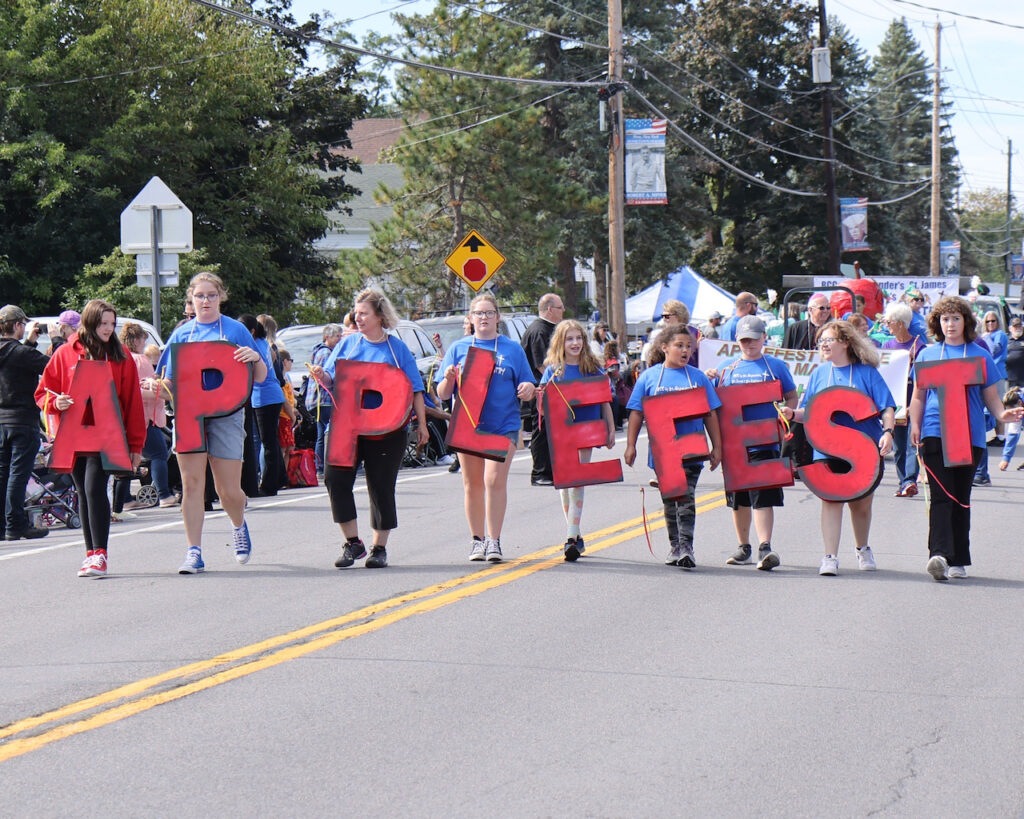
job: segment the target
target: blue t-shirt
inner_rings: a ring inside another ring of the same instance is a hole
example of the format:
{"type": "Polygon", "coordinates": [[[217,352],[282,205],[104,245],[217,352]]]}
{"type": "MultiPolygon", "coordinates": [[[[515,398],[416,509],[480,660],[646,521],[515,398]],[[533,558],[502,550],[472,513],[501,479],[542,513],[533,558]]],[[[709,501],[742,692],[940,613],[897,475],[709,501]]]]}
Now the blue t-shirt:
{"type": "MultiPolygon", "coordinates": [[[[539,383],[543,385],[553,380],[558,383],[562,383],[573,380],[588,377],[581,373],[578,365],[565,364],[563,375],[555,377],[551,366],[546,366],[539,383]]],[[[573,412],[576,424],[585,421],[600,420],[602,413],[602,405],[574,406],[573,412]]],[[[610,380],[609,382],[609,404],[613,399],[610,380]]],[[[597,372],[591,375],[605,375],[605,371],[599,367],[597,372]]],[[[560,403],[560,398],[556,395],[548,399],[560,403]]],[[[551,405],[557,407],[557,403],[551,405]]]]}
{"type": "MultiPolygon", "coordinates": [[[[777,380],[781,382],[781,390],[783,394],[796,390],[796,386],[787,364],[780,359],[767,355],[754,360],[738,358],[725,362],[719,370],[719,377],[716,386],[728,386],[777,380]]],[[[774,406],[768,403],[745,407],[743,417],[747,421],[778,418],[778,413],[774,406]]],[[[763,451],[778,450],[778,446],[764,445],[750,448],[751,451],[763,451]]]]}
{"type": "Polygon", "coordinates": [[[986,334],[984,338],[988,344],[992,356],[997,366],[999,374],[999,378],[1004,379],[1007,377],[1006,372],[1006,363],[1008,351],[1008,336],[1003,330],[996,330],[991,333],[986,334]]]}
{"type": "Polygon", "coordinates": [[[916,312],[913,312],[911,320],[908,326],[908,332],[913,336],[918,336],[923,344],[928,345],[929,341],[927,330],[927,323],[923,316],[916,312]]]}
{"type": "Polygon", "coordinates": [[[252,394],[252,407],[257,408],[283,403],[285,399],[283,390],[271,365],[271,354],[269,343],[264,339],[256,339],[254,345],[268,367],[267,375],[263,381],[254,383],[252,394]]]}
{"type": "Polygon", "coordinates": [[[734,315],[718,328],[719,338],[721,340],[735,341],[735,332],[739,317],[734,315]]]}
{"type": "Polygon", "coordinates": [[[521,427],[519,403],[516,393],[519,383],[533,383],[534,377],[522,347],[504,335],[498,335],[495,339],[481,340],[473,336],[466,336],[453,343],[446,353],[439,370],[442,376],[451,365],[461,366],[472,346],[495,353],[495,364],[478,425],[479,431],[494,434],[509,434],[517,432],[521,427]]]}
{"type": "MultiPolygon", "coordinates": [[[[984,370],[985,378],[983,386],[975,385],[967,387],[968,422],[972,446],[982,448],[986,446],[986,427],[984,417],[984,404],[981,393],[984,388],[998,382],[999,376],[997,368],[991,355],[974,341],[965,345],[952,345],[938,343],[927,348],[919,353],[915,361],[915,383],[917,374],[916,369],[920,362],[975,357],[984,359],[984,370]]],[[[921,434],[921,438],[930,437],[942,438],[939,412],[938,395],[936,390],[927,390],[925,394],[925,403],[921,434]]]]}
{"type": "MultiPolygon", "coordinates": [[[[836,367],[830,363],[822,363],[812,372],[808,384],[801,401],[801,406],[805,407],[810,396],[833,386],[848,386],[863,392],[871,398],[879,414],[889,407],[895,409],[896,403],[886,383],[876,368],[864,363],[855,362],[845,366],[836,367]]],[[[834,422],[841,426],[859,430],[867,435],[877,443],[882,436],[882,423],[879,415],[855,423],[849,414],[838,412],[834,418],[834,422]]],[[[814,449],[814,456],[816,460],[832,457],[814,449]]]]}
{"type": "MultiPolygon", "coordinates": [[[[173,380],[173,372],[171,355],[172,347],[177,344],[192,342],[226,340],[240,346],[244,346],[260,352],[252,336],[246,327],[234,319],[221,315],[215,323],[203,324],[194,319],[184,323],[174,330],[168,340],[156,368],[156,373],[173,380]]],[[[222,381],[219,375],[211,371],[203,374],[203,389],[216,389],[222,381]]],[[[272,367],[269,360],[261,353],[268,370],[272,373],[272,367]]]]}
{"type": "MultiPolygon", "coordinates": [[[[702,387],[706,393],[709,407],[712,411],[720,407],[721,403],[710,380],[700,370],[690,366],[679,368],[668,368],[663,364],[658,364],[643,371],[637,380],[627,405],[630,410],[642,411],[644,397],[658,395],[702,387]]],[[[676,434],[680,435],[704,431],[704,422],[702,417],[676,420],[676,434]]],[[[654,469],[653,455],[649,450],[648,465],[654,469]]]]}
{"type": "MultiPolygon", "coordinates": [[[[405,343],[398,337],[387,334],[384,340],[376,343],[369,341],[360,333],[354,333],[342,338],[331,352],[323,366],[324,370],[329,373],[332,379],[335,377],[337,359],[346,360],[382,363],[397,367],[404,373],[410,382],[413,392],[424,392],[424,386],[415,359],[405,343]]],[[[364,400],[364,407],[368,409],[379,407],[383,401],[379,394],[368,393],[364,400]]]]}

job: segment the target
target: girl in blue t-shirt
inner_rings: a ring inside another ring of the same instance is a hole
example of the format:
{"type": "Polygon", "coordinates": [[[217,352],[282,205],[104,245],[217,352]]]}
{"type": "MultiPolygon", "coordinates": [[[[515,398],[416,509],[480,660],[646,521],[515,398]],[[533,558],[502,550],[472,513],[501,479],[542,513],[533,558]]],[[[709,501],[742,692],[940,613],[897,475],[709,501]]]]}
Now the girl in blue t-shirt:
{"type": "Polygon", "coordinates": [[[486,398],[476,425],[481,431],[506,436],[509,441],[508,456],[501,462],[459,452],[465,495],[465,512],[472,538],[470,561],[500,562],[502,558],[500,538],[507,501],[507,480],[513,454],[518,445],[521,427],[519,400],[530,401],[534,396],[533,374],[522,347],[507,337],[498,334],[499,309],[493,295],[484,292],[472,300],[469,314],[475,334],[459,339],[449,347],[440,368],[444,376],[437,386],[438,397],[444,402],[456,393],[461,365],[472,346],[494,352],[495,363],[486,398]]]}
{"type": "Polygon", "coordinates": [[[938,342],[920,352],[915,360],[915,373],[920,362],[966,358],[981,358],[984,363],[984,384],[967,387],[967,421],[973,453],[973,464],[948,467],[943,461],[939,402],[937,390],[915,388],[908,412],[911,444],[918,448],[927,473],[930,491],[928,544],[930,556],[925,570],[937,581],[967,577],[966,567],[971,564],[969,539],[970,527],[970,500],[976,465],[986,444],[985,435],[984,406],[1000,422],[1019,420],[1024,412],[1022,408],[1006,409],[1002,405],[997,385],[1001,376],[991,355],[976,343],[977,333],[974,315],[967,301],[957,296],[940,298],[928,316],[928,328],[938,342]]]}
{"type": "MultiPolygon", "coordinates": [[[[586,340],[585,330],[579,322],[570,319],[561,321],[555,328],[544,363],[546,367],[540,381],[541,389],[550,382],[557,394],[549,398],[553,407],[560,407],[558,400],[559,389],[558,384],[584,377],[604,374],[597,358],[586,340]]],[[[571,562],[577,560],[585,549],[580,527],[584,497],[584,487],[571,487],[559,490],[567,526],[567,538],[564,548],[564,560],[571,562]]],[[[611,405],[612,395],[609,381],[609,403],[571,408],[574,423],[604,419],[607,429],[606,445],[609,449],[615,446],[615,431],[611,405]]],[[[587,463],[591,460],[592,448],[579,450],[580,462],[587,463]]],[[[538,390],[537,401],[541,407],[541,390],[538,390]]],[[[535,434],[545,434],[541,429],[535,434]]]]}
{"type": "MultiPolygon", "coordinates": [[[[877,369],[880,358],[877,348],[848,321],[835,320],[826,324],[818,331],[817,342],[823,361],[812,373],[798,409],[783,409],[787,418],[803,423],[806,404],[810,397],[833,386],[849,386],[862,392],[872,399],[878,413],[865,421],[855,422],[843,412],[836,415],[835,422],[839,425],[860,430],[877,442],[881,459],[892,450],[895,409],[896,402],[877,369]]],[[[838,572],[838,549],[841,537],[843,505],[849,506],[860,571],[873,571],[877,568],[873,553],[868,543],[872,512],[871,507],[877,482],[867,493],[850,502],[838,502],[822,499],[821,527],[825,551],[818,575],[835,576],[838,572]]],[[[847,462],[814,450],[814,461],[827,461],[834,472],[848,471],[847,462]]]]}
{"type": "MultiPolygon", "coordinates": [[[[700,370],[687,365],[694,340],[685,325],[673,325],[661,331],[655,339],[654,344],[664,356],[664,363],[654,365],[643,372],[636,382],[627,407],[631,411],[628,423],[627,442],[623,457],[628,466],[632,466],[636,457],[636,443],[643,421],[643,399],[648,396],[692,389],[705,389],[710,411],[703,417],[676,422],[677,435],[706,430],[711,442],[709,463],[713,471],[720,462],[721,444],[720,427],[716,410],[721,404],[710,381],[700,370]]],[[[690,569],[696,567],[693,552],[693,537],[696,513],[695,504],[695,488],[702,469],[702,462],[696,459],[682,463],[687,479],[687,493],[683,497],[664,501],[664,510],[671,551],[664,563],[690,569]]],[[[649,465],[653,468],[653,455],[649,454],[649,465]]]]}

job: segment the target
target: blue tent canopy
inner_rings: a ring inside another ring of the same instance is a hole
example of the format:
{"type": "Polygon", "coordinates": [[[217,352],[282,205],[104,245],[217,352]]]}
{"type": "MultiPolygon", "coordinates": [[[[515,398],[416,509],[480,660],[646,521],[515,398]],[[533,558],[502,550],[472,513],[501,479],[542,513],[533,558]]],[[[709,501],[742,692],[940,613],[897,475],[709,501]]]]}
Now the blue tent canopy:
{"type": "Polygon", "coordinates": [[[683,266],[665,278],[626,300],[626,320],[628,324],[639,324],[659,321],[664,303],[673,298],[686,304],[691,314],[691,321],[696,324],[704,323],[711,314],[717,311],[728,317],[734,312],[735,296],[704,278],[689,266],[683,266]]]}

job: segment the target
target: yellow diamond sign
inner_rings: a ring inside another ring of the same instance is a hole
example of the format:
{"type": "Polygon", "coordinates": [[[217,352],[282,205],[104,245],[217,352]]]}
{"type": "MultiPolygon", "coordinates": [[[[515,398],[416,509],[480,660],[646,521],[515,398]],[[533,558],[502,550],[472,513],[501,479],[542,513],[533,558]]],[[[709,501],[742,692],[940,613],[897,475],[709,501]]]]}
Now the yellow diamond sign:
{"type": "Polygon", "coordinates": [[[478,292],[491,277],[506,261],[505,257],[475,231],[472,231],[458,244],[453,252],[446,258],[445,263],[449,269],[464,281],[469,287],[478,292]]]}

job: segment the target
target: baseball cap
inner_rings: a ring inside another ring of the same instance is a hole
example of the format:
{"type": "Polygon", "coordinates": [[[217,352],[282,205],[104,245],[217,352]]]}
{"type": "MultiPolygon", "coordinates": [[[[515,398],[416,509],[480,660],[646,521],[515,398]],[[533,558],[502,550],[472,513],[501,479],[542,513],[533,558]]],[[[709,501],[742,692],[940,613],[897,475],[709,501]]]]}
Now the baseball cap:
{"type": "Polygon", "coordinates": [[[620,366],[620,362],[616,359],[608,359],[605,363],[605,368],[608,369],[620,366]]]}
{"type": "Polygon", "coordinates": [[[81,320],[81,316],[77,311],[71,310],[65,310],[59,315],[58,320],[59,323],[68,325],[74,329],[77,329],[81,320]]]}
{"type": "Polygon", "coordinates": [[[15,305],[9,304],[0,309],[0,321],[27,321],[27,316],[21,308],[15,305]]]}
{"type": "Polygon", "coordinates": [[[737,322],[735,336],[736,340],[751,339],[759,338],[765,334],[766,330],[764,322],[759,318],[755,316],[745,316],[737,322]]]}
{"type": "Polygon", "coordinates": [[[724,318],[723,314],[716,310],[709,316],[709,320],[720,319],[724,318]]]}

